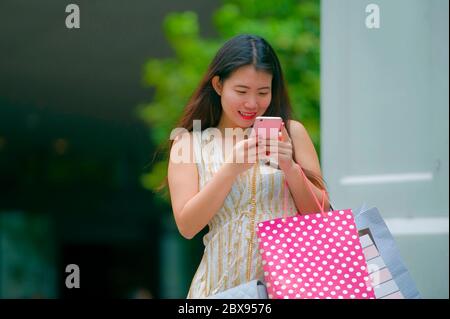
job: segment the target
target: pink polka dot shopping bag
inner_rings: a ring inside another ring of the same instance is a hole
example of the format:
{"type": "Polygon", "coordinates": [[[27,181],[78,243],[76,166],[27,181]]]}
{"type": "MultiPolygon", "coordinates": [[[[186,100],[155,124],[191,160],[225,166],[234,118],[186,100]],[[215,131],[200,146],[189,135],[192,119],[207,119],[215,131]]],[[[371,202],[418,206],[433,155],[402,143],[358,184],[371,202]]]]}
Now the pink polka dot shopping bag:
{"type": "MultiPolygon", "coordinates": [[[[324,201],[321,205],[310,187],[311,191],[320,210],[320,213],[294,216],[269,220],[259,223],[257,227],[257,233],[265,278],[269,299],[375,299],[375,295],[369,278],[368,269],[351,209],[339,210],[324,212],[324,201]]],[[[287,200],[287,186],[285,192],[285,208],[287,200]]],[[[307,180],[303,170],[301,170],[303,177],[307,180]]],[[[323,192],[323,201],[325,198],[325,192],[323,192]]]]}

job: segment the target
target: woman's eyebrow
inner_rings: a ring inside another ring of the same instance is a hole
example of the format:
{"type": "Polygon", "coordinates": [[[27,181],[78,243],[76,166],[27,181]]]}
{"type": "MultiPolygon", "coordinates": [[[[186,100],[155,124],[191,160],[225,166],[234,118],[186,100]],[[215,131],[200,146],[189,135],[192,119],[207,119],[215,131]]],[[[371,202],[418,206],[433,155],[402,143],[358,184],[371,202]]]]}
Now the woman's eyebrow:
{"type": "MultiPolygon", "coordinates": [[[[236,85],[233,87],[238,88],[238,87],[240,88],[249,89],[251,88],[245,85],[236,85]]],[[[266,87],[261,87],[257,89],[259,90],[266,89],[270,89],[270,87],[268,86],[264,86],[266,87]]]]}

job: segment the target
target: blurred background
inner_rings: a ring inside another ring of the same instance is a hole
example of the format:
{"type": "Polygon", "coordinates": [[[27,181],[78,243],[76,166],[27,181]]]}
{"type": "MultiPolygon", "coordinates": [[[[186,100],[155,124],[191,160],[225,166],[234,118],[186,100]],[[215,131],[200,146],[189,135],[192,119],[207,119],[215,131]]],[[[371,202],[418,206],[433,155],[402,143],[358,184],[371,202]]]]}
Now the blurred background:
{"type": "Polygon", "coordinates": [[[364,203],[379,208],[396,238],[403,258],[424,298],[448,298],[448,0],[375,0],[380,9],[380,28],[368,29],[366,6],[372,1],[358,0],[284,0],[275,2],[264,0],[133,1],[127,4],[120,0],[70,1],[43,0],[36,3],[23,0],[3,0],[0,6],[0,298],[69,298],[90,297],[123,298],[184,298],[203,251],[202,236],[206,230],[189,241],[180,236],[175,226],[167,193],[156,190],[166,176],[165,143],[186,102],[216,51],[229,38],[240,33],[255,33],[265,37],[278,53],[287,79],[295,117],[306,126],[317,149],[334,206],[355,208],[364,203]],[[80,9],[80,29],[66,29],[66,5],[76,3],[80,9]],[[74,263],[80,268],[80,289],[67,289],[65,267],[74,263]]]}

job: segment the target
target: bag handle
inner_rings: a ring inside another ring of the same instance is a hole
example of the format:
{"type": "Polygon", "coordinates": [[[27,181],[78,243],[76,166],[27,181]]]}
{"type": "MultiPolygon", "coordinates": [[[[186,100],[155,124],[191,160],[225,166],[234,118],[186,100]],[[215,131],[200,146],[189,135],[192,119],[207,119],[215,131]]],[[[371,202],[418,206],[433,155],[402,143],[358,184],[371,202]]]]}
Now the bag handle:
{"type": "MultiPolygon", "coordinates": [[[[322,198],[322,204],[320,204],[319,200],[314,192],[311,187],[310,183],[303,170],[301,166],[299,164],[299,168],[302,175],[307,186],[317,205],[323,217],[325,217],[326,213],[324,209],[325,205],[325,198],[328,197],[325,190],[321,190],[322,198]]],[[[285,187],[284,190],[284,201],[283,208],[285,213],[284,213],[283,217],[285,220],[286,216],[288,201],[288,193],[289,189],[288,184],[285,177],[284,182],[285,187]]]]}
{"type": "MultiPolygon", "coordinates": [[[[325,190],[321,190],[322,196],[322,204],[319,203],[319,200],[314,192],[311,187],[310,183],[303,170],[302,166],[298,163],[300,171],[307,186],[317,205],[323,217],[327,216],[325,210],[324,212],[325,202],[325,197],[328,197],[325,190]]],[[[284,212],[283,219],[286,219],[286,215],[288,198],[288,192],[289,188],[285,177],[284,179],[284,202],[283,206],[284,212]]],[[[279,134],[278,140],[281,141],[283,140],[283,133],[282,135],[280,131],[279,134]]]]}
{"type": "MultiPolygon", "coordinates": [[[[322,190],[322,204],[320,204],[319,200],[315,194],[312,189],[309,181],[300,165],[299,165],[301,173],[309,190],[315,201],[323,217],[325,217],[326,213],[324,207],[325,202],[325,198],[329,198],[328,197],[325,190],[322,190]]],[[[254,163],[254,169],[252,178],[251,197],[251,212],[256,213],[256,175],[259,170],[259,166],[258,163],[254,163]]],[[[288,197],[289,187],[285,177],[284,180],[284,190],[283,211],[284,209],[283,219],[286,219],[287,215],[288,207],[288,197]]]]}

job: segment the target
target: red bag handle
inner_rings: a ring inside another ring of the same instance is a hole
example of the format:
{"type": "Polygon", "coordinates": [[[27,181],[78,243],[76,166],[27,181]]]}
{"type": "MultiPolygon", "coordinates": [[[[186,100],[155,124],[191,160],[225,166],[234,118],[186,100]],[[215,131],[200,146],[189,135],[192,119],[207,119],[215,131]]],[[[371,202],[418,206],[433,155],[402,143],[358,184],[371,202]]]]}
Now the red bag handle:
{"type": "MultiPolygon", "coordinates": [[[[326,192],[325,190],[322,190],[322,204],[320,204],[319,200],[316,195],[312,189],[308,179],[305,174],[301,166],[299,165],[301,173],[309,190],[313,197],[323,217],[325,217],[326,213],[324,209],[325,203],[325,197],[327,197],[326,192]]],[[[284,182],[285,186],[284,193],[284,210],[285,212],[283,217],[285,220],[286,216],[288,201],[288,193],[289,187],[285,177],[284,182]]]]}
{"type": "MultiPolygon", "coordinates": [[[[308,188],[316,203],[323,217],[327,216],[325,210],[324,212],[325,197],[327,197],[326,192],[325,190],[322,190],[322,204],[320,204],[319,200],[316,195],[312,189],[308,179],[305,174],[300,164],[298,162],[300,170],[300,171],[308,188]]],[[[288,196],[288,190],[289,188],[285,177],[284,181],[285,185],[284,194],[284,210],[285,212],[283,216],[284,220],[286,217],[287,208],[288,196]]],[[[281,141],[282,140],[282,136],[281,131],[279,135],[279,140],[281,141]]]]}

